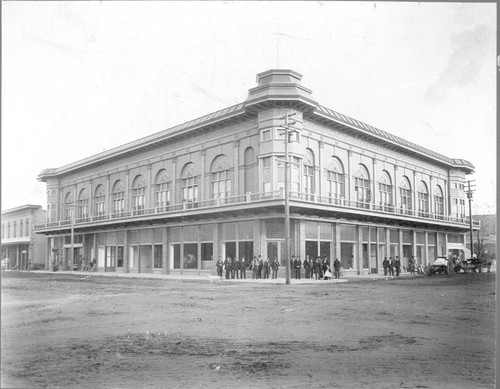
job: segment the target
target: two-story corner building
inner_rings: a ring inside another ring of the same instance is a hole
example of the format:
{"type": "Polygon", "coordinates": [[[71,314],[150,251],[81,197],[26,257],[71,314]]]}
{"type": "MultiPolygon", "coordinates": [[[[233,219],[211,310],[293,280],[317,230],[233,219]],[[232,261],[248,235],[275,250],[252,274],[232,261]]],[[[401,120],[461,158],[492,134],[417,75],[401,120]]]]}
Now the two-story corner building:
{"type": "Polygon", "coordinates": [[[288,144],[289,170],[290,255],[339,258],[346,272],[361,274],[380,272],[384,256],[400,257],[404,265],[412,254],[422,264],[432,263],[437,256],[463,253],[469,222],[465,209],[464,185],[466,174],[473,173],[474,166],[466,160],[449,158],[332,110],[315,101],[310,90],[301,84],[301,75],[294,71],[274,69],[257,75],[257,86],[249,90],[248,98],[241,103],[73,163],[41,172],[38,179],[47,183],[48,199],[47,222],[36,227],[37,232],[49,236],[48,254],[67,267],[71,246],[76,267],[95,259],[98,271],[174,273],[215,273],[215,261],[220,257],[244,257],[249,262],[254,255],[279,259],[284,264],[285,215],[284,174],[285,137],[280,129],[286,115],[293,115],[293,132],[288,144]]]}
{"type": "Polygon", "coordinates": [[[13,269],[27,270],[33,268],[48,268],[47,257],[47,237],[42,235],[35,234],[33,226],[42,223],[46,222],[46,213],[40,205],[25,205],[2,211],[1,232],[2,259],[8,259],[6,268],[13,269]]]}

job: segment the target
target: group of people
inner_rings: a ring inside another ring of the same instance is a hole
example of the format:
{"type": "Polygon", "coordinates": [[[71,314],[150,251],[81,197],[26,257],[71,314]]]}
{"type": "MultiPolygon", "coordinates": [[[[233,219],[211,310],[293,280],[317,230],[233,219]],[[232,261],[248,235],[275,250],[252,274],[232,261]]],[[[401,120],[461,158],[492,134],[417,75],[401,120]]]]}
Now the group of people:
{"type": "MultiPolygon", "coordinates": [[[[227,257],[224,262],[220,256],[216,264],[218,277],[223,278],[225,272],[225,279],[246,279],[246,273],[247,269],[252,271],[252,279],[270,279],[268,278],[277,279],[279,267],[279,262],[277,258],[263,260],[260,255],[255,257],[248,263],[245,258],[238,259],[237,257],[227,257]]],[[[336,258],[333,264],[334,270],[332,275],[329,262],[325,255],[322,260],[320,256],[310,260],[309,256],[302,262],[298,256],[292,255],[290,262],[291,271],[296,280],[301,278],[301,268],[304,267],[305,277],[307,279],[315,278],[316,280],[321,279],[329,280],[333,277],[340,278],[341,262],[336,258]]]]}
{"type": "Polygon", "coordinates": [[[277,259],[270,260],[270,259],[263,260],[261,256],[253,256],[253,259],[249,264],[243,256],[240,261],[237,257],[231,258],[228,256],[224,262],[220,256],[216,263],[217,271],[217,275],[222,278],[225,270],[225,279],[246,279],[246,274],[247,268],[252,271],[252,279],[267,279],[271,276],[272,280],[277,278],[279,263],[277,259]]]}
{"type": "Polygon", "coordinates": [[[393,275],[399,276],[401,271],[401,262],[398,255],[395,259],[394,261],[392,257],[391,258],[390,256],[388,260],[386,256],[382,263],[384,271],[384,275],[386,275],[395,276],[393,275]]]}
{"type": "Polygon", "coordinates": [[[340,278],[341,262],[336,258],[333,264],[334,272],[332,276],[330,265],[328,260],[325,255],[322,260],[320,256],[318,256],[312,260],[308,255],[302,263],[299,257],[292,256],[291,261],[291,267],[296,280],[301,278],[301,267],[304,267],[305,278],[308,279],[313,278],[317,280],[318,279],[330,280],[333,277],[340,278]]]}

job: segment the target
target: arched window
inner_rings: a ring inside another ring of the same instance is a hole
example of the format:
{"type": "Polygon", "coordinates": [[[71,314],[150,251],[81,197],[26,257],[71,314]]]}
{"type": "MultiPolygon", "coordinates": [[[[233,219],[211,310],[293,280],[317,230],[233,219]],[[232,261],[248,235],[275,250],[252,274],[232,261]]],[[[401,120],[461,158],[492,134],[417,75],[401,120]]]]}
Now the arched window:
{"type": "Polygon", "coordinates": [[[255,182],[256,180],[255,175],[255,170],[257,165],[254,150],[251,146],[245,149],[244,156],[244,193],[249,193],[255,192],[255,182]]]}
{"type": "Polygon", "coordinates": [[[355,187],[354,187],[356,198],[357,206],[363,208],[369,208],[369,204],[371,201],[372,197],[369,173],[367,169],[363,164],[359,164],[357,172],[354,176],[355,180],[355,187]]]}
{"type": "Polygon", "coordinates": [[[411,214],[412,210],[412,191],[410,181],[407,176],[403,176],[402,180],[400,184],[400,198],[401,200],[400,205],[401,213],[407,214],[411,214]]]}
{"type": "Polygon", "coordinates": [[[79,194],[78,199],[78,210],[77,217],[83,219],[88,218],[89,214],[88,205],[88,194],[86,190],[87,189],[82,189],[79,194]]]}
{"type": "Polygon", "coordinates": [[[229,176],[229,172],[230,166],[227,157],[224,155],[220,155],[214,159],[211,168],[212,198],[217,199],[223,199],[229,197],[231,194],[231,181],[229,176]]]}
{"type": "Polygon", "coordinates": [[[314,178],[315,165],[314,154],[309,148],[306,151],[305,157],[303,161],[304,189],[306,199],[310,200],[314,200],[314,192],[315,176],[314,178]]]}
{"type": "Polygon", "coordinates": [[[327,194],[330,200],[336,200],[344,197],[345,189],[345,185],[344,170],[341,161],[336,157],[331,156],[328,167],[326,168],[327,190],[327,194]]]}
{"type": "Polygon", "coordinates": [[[197,171],[195,165],[192,163],[187,163],[182,170],[181,177],[182,197],[182,201],[188,203],[188,205],[198,202],[198,184],[197,171]]]}
{"type": "Polygon", "coordinates": [[[146,185],[143,176],[139,175],[134,179],[132,189],[133,187],[132,194],[132,207],[134,211],[143,211],[145,208],[145,203],[146,185]]]}
{"type": "Polygon", "coordinates": [[[94,200],[94,212],[95,216],[103,216],[105,213],[105,191],[103,185],[98,185],[95,191],[94,200]]]}
{"type": "Polygon", "coordinates": [[[161,169],[158,173],[156,177],[155,184],[155,207],[161,211],[166,210],[166,208],[170,203],[171,181],[165,169],[161,169]]]}
{"type": "Polygon", "coordinates": [[[389,212],[393,212],[393,189],[391,177],[387,171],[383,171],[382,175],[379,178],[378,187],[379,185],[379,203],[384,211],[389,212]]]}
{"type": "Polygon", "coordinates": [[[434,190],[434,210],[435,216],[436,214],[438,218],[443,216],[444,214],[444,197],[442,189],[439,185],[437,185],[434,190]]]}
{"type": "Polygon", "coordinates": [[[74,206],[74,199],[72,193],[68,192],[65,197],[64,202],[64,211],[63,209],[64,215],[64,220],[69,221],[71,220],[73,210],[74,206]]]}
{"type": "Polygon", "coordinates": [[[429,211],[429,195],[427,186],[425,182],[421,181],[417,190],[418,198],[418,208],[419,216],[428,217],[429,211]]]}
{"type": "Polygon", "coordinates": [[[122,182],[118,179],[113,186],[112,197],[113,205],[113,209],[112,207],[113,214],[120,214],[124,212],[124,188],[122,182]]]}

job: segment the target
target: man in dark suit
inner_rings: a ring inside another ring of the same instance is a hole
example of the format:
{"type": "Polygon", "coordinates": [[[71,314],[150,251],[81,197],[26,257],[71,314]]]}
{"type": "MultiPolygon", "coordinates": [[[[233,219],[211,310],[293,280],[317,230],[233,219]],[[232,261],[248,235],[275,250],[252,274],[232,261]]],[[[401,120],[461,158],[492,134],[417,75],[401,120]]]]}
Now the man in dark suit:
{"type": "Polygon", "coordinates": [[[295,279],[300,279],[300,273],[301,265],[302,265],[299,257],[292,256],[293,262],[293,266],[295,273],[295,279]]]}
{"type": "Polygon", "coordinates": [[[304,268],[305,272],[305,278],[307,279],[311,278],[311,260],[310,260],[308,255],[306,255],[306,258],[303,263],[304,268]]]}
{"type": "Polygon", "coordinates": [[[243,256],[240,261],[240,279],[246,279],[246,268],[247,264],[245,259],[243,256]]]}
{"type": "Polygon", "coordinates": [[[225,277],[226,279],[230,279],[232,266],[232,262],[230,257],[227,257],[224,263],[225,269],[225,277]]]}

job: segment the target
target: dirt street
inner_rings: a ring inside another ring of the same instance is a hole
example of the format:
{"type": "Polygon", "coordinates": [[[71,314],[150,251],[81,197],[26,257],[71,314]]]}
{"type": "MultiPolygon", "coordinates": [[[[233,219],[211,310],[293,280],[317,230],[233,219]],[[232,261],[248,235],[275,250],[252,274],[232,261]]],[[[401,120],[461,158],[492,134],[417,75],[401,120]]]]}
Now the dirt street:
{"type": "Polygon", "coordinates": [[[1,356],[2,388],[346,388],[493,388],[495,373],[495,273],[460,274],[453,276],[420,276],[395,279],[359,280],[336,284],[318,283],[311,285],[272,285],[260,283],[208,282],[139,279],[13,271],[2,273],[2,309],[1,356]]]}

